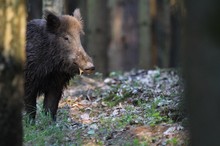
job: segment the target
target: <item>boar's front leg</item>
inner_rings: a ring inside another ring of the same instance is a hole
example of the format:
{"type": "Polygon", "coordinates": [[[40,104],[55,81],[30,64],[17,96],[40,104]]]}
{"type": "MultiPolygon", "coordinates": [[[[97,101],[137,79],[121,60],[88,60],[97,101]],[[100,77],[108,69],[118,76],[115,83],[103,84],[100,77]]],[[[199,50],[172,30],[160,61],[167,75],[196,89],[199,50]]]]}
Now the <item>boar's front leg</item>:
{"type": "Polygon", "coordinates": [[[47,91],[46,91],[44,99],[44,104],[43,106],[45,110],[46,114],[49,113],[50,113],[53,120],[56,121],[56,115],[58,107],[59,101],[61,98],[62,93],[62,89],[52,88],[51,88],[47,91]]]}
{"type": "MultiPolygon", "coordinates": [[[[24,101],[25,105],[25,109],[26,113],[28,116],[28,120],[30,123],[34,123],[35,121],[36,111],[36,107],[37,109],[36,104],[37,92],[33,91],[35,92],[28,92],[28,93],[26,92],[25,95],[24,101]]],[[[27,90],[25,91],[28,91],[30,90],[25,89],[27,90]]]]}

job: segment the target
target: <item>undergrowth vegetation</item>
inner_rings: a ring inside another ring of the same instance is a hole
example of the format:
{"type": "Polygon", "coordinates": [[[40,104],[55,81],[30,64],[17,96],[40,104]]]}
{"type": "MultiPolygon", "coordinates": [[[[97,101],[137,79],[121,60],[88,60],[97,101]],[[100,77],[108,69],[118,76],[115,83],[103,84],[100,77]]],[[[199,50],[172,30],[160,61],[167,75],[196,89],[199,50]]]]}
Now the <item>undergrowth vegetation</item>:
{"type": "Polygon", "coordinates": [[[42,110],[42,98],[40,98],[38,105],[38,111],[35,125],[25,122],[26,117],[24,117],[24,145],[111,145],[146,146],[154,144],[165,145],[188,145],[188,133],[186,128],[182,126],[182,121],[187,120],[184,108],[180,108],[182,105],[184,87],[182,79],[177,70],[169,69],[158,69],[146,71],[144,70],[132,71],[124,73],[118,72],[112,72],[108,78],[102,79],[101,74],[97,73],[94,77],[77,76],[70,84],[71,86],[66,90],[60,103],[57,118],[57,122],[52,122],[49,117],[44,114],[42,110]]]}
{"type": "Polygon", "coordinates": [[[50,115],[46,115],[43,111],[42,106],[42,101],[41,99],[39,103],[38,101],[38,111],[39,111],[36,118],[38,119],[35,124],[28,122],[28,117],[26,114],[23,119],[24,137],[24,143],[27,145],[34,145],[36,144],[41,146],[46,145],[60,145],[64,139],[65,135],[65,132],[64,132],[62,127],[58,125],[63,125],[64,126],[67,121],[67,114],[62,116],[64,117],[62,123],[56,124],[55,122],[51,121],[51,119],[50,115]]]}

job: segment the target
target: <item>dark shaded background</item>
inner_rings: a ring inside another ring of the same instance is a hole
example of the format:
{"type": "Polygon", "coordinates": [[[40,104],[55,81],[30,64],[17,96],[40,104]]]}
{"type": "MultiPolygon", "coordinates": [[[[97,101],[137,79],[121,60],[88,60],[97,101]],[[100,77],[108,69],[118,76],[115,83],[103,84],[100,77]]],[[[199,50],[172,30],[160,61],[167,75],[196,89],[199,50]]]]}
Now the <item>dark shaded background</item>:
{"type": "MultiPolygon", "coordinates": [[[[122,71],[127,71],[134,68],[139,69],[148,69],[156,67],[154,66],[163,67],[179,67],[180,63],[180,39],[182,27],[181,23],[181,19],[184,14],[184,5],[182,0],[113,0],[64,0],[63,5],[62,14],[72,14],[75,8],[80,7],[83,18],[85,29],[85,35],[82,39],[83,45],[85,48],[93,58],[96,66],[97,71],[106,75],[111,71],[119,70],[122,71]]],[[[47,8],[41,0],[27,0],[28,16],[28,20],[38,18],[42,18],[42,11],[47,8]]]]}

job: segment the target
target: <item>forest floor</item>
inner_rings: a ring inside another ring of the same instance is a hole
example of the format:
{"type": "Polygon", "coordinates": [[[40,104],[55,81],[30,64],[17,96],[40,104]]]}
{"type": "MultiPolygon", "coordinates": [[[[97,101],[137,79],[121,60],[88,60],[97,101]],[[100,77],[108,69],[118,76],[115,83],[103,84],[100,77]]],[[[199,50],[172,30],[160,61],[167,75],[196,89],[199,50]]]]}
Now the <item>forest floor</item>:
{"type": "MultiPolygon", "coordinates": [[[[125,73],[113,72],[107,78],[103,79],[101,74],[97,73],[92,77],[86,76],[78,76],[71,81],[70,85],[65,91],[62,99],[60,103],[56,123],[51,122],[51,120],[41,112],[38,112],[35,126],[24,122],[24,145],[74,145],[78,146],[82,145],[89,146],[93,145],[134,146],[163,146],[168,145],[172,146],[177,145],[189,145],[189,133],[187,129],[187,120],[184,107],[183,98],[184,87],[182,78],[178,70],[170,69],[156,69],[154,70],[134,70],[125,73]]],[[[38,111],[42,111],[42,97],[38,102],[38,111]]]]}

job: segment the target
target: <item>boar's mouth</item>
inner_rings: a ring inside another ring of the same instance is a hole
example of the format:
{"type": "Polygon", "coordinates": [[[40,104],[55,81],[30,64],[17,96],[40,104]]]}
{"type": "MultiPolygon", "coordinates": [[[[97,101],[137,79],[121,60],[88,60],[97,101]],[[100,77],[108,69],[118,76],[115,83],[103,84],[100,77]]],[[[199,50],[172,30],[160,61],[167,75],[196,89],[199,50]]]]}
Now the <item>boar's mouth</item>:
{"type": "Polygon", "coordinates": [[[80,75],[85,74],[83,73],[88,74],[92,74],[94,72],[95,68],[93,65],[92,67],[83,69],[81,68],[79,68],[80,75]]]}

